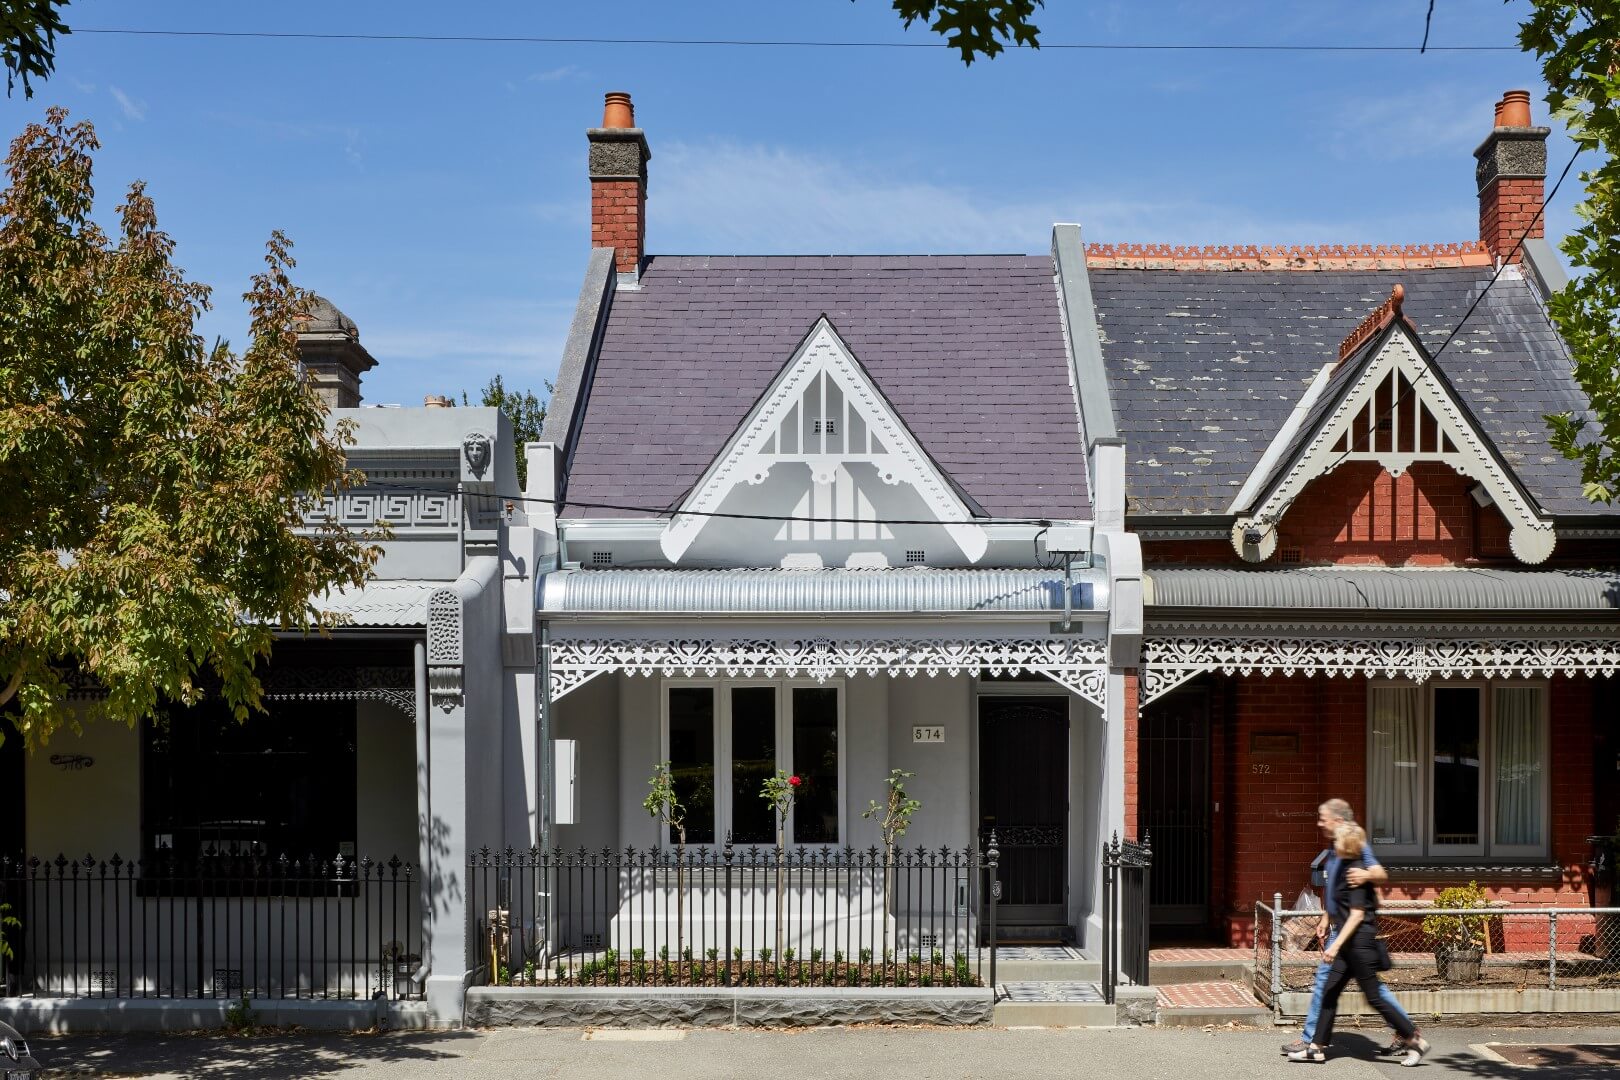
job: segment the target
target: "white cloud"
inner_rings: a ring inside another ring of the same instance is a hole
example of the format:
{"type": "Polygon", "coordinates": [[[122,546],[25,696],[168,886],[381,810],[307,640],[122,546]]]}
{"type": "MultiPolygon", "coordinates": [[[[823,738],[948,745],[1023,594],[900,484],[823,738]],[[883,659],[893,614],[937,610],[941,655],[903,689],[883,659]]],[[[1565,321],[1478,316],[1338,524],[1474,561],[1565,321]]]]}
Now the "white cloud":
{"type": "Polygon", "coordinates": [[[677,143],[661,147],[649,200],[650,247],[654,252],[779,253],[1041,252],[1046,250],[1053,221],[1080,221],[1090,240],[1189,243],[1298,243],[1394,240],[1411,231],[1427,236],[1435,223],[1433,214],[1413,214],[1410,221],[1384,213],[1375,224],[1352,218],[1299,219],[1261,216],[1244,207],[1214,204],[1177,192],[1144,191],[1139,199],[1118,198],[1117,173],[1105,175],[1100,185],[1018,195],[1004,190],[982,191],[901,176],[874,166],[780,147],[716,142],[700,145],[677,143]]]}
{"type": "Polygon", "coordinates": [[[1497,98],[1470,86],[1420,87],[1381,97],[1356,97],[1341,105],[1325,130],[1329,152],[1342,159],[1400,160],[1422,157],[1468,159],[1470,154],[1492,127],[1491,105],[1497,98]]]}
{"type": "Polygon", "coordinates": [[[526,78],[526,82],[550,82],[562,80],[583,72],[577,67],[573,65],[565,65],[558,67],[532,73],[526,78]]]}
{"type": "Polygon", "coordinates": [[[126,118],[137,121],[142,121],[146,118],[147,108],[146,102],[133,99],[117,86],[110,86],[109,91],[119,106],[126,118]]]}

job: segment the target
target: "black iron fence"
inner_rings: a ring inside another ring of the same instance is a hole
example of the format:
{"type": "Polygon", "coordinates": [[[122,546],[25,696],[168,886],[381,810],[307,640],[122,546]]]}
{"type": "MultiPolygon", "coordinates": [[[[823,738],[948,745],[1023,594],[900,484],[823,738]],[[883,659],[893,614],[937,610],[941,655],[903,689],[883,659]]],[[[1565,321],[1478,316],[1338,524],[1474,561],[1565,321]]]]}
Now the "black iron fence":
{"type": "Polygon", "coordinates": [[[412,866],[397,860],[303,859],[208,856],[189,862],[58,857],[52,860],[0,858],[0,934],[8,947],[0,952],[0,996],[139,998],[242,998],[397,999],[420,994],[414,980],[422,953],[420,883],[412,866]]]}
{"type": "Polygon", "coordinates": [[[1106,1004],[1113,1004],[1121,979],[1140,986],[1149,985],[1149,924],[1151,900],[1150,880],[1152,860],[1151,837],[1146,833],[1140,843],[1119,839],[1117,832],[1103,847],[1103,902],[1102,989],[1106,1004]]]}
{"type": "Polygon", "coordinates": [[[715,848],[479,852],[469,860],[468,890],[473,966],[487,985],[849,986],[984,986],[994,984],[995,852],[945,848],[905,850],[747,847],[729,843],[715,848]]]}

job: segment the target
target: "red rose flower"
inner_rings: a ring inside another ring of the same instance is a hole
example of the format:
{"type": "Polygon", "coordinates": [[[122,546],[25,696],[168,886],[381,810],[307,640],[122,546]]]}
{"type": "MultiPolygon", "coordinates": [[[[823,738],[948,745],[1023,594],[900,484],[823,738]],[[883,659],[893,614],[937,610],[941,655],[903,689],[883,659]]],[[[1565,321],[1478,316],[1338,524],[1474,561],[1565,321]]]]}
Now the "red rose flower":
{"type": "Polygon", "coordinates": [[[791,786],[796,787],[800,786],[802,782],[800,777],[794,775],[788,778],[788,782],[791,786]]]}

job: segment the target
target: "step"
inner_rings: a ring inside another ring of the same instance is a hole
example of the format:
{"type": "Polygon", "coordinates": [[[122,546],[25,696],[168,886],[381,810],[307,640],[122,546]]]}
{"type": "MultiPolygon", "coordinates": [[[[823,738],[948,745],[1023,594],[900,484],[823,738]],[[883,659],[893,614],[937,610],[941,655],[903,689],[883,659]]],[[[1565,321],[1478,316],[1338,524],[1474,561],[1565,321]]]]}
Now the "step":
{"type": "Polygon", "coordinates": [[[1170,960],[1153,959],[1149,965],[1150,983],[1154,985],[1173,985],[1223,980],[1247,985],[1252,979],[1253,969],[1251,961],[1210,959],[1170,960]]]}
{"type": "Polygon", "coordinates": [[[1100,983],[1103,975],[1100,961],[1082,958],[1070,959],[1022,959],[998,957],[996,978],[999,983],[1018,982],[1071,982],[1100,983]]]}
{"type": "Polygon", "coordinates": [[[1260,1005],[1246,985],[1223,980],[1216,980],[1156,986],[1158,997],[1158,1025],[1199,1027],[1214,1025],[1240,1024],[1246,1026],[1268,1026],[1273,1022],[1270,1010],[1260,1005]]]}
{"type": "Polygon", "coordinates": [[[999,1027],[1113,1027],[1117,1025],[1117,1010],[1114,1005],[1106,1004],[1098,987],[1091,981],[1003,981],[998,986],[998,1000],[994,1008],[993,1021],[999,1027]]]}

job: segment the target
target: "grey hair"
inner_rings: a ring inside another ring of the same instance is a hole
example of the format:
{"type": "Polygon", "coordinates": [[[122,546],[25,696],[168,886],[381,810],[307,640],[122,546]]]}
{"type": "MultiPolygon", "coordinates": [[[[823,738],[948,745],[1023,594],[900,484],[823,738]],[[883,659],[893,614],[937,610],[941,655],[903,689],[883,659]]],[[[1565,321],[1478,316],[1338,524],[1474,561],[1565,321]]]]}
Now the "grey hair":
{"type": "Polygon", "coordinates": [[[1355,819],[1351,805],[1343,799],[1334,798],[1328,800],[1321,804],[1321,809],[1325,810],[1330,816],[1339,821],[1353,823],[1355,819]]]}

